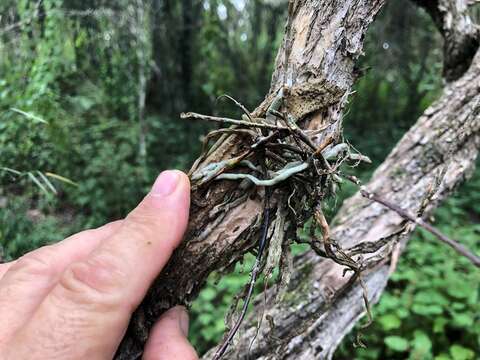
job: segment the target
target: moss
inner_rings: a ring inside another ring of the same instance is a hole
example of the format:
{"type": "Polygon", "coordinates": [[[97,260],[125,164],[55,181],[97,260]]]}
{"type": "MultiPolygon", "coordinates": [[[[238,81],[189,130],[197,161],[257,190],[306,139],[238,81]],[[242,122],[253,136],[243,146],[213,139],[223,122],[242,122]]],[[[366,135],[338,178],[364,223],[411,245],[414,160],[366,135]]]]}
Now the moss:
{"type": "Polygon", "coordinates": [[[280,301],[289,307],[293,307],[297,305],[302,301],[306,299],[304,295],[308,292],[311,285],[310,279],[310,275],[313,270],[313,264],[308,263],[296,270],[298,271],[298,277],[294,280],[298,280],[293,287],[291,283],[291,285],[286,293],[285,293],[280,301]]]}

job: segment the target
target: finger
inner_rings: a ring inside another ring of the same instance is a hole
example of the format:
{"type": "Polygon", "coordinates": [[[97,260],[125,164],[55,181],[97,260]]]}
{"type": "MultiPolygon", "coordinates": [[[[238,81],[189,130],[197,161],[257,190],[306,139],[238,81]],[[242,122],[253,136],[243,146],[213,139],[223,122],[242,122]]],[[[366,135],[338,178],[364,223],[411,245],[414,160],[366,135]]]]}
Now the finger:
{"type": "MultiPolygon", "coordinates": [[[[122,220],[118,220],[107,224],[96,229],[89,229],[73,235],[64,240],[52,245],[45,246],[28,253],[19,259],[6,263],[0,265],[0,280],[5,275],[10,268],[20,260],[22,261],[27,258],[41,256],[43,253],[52,251],[61,255],[61,262],[57,262],[52,266],[62,268],[62,264],[66,263],[68,264],[74,261],[78,258],[90,253],[93,249],[97,247],[102,240],[110,236],[120,227],[122,220]]],[[[15,270],[19,270],[17,267],[15,270]]],[[[59,271],[53,271],[54,273],[59,271]]]]}
{"type": "Polygon", "coordinates": [[[143,360],[165,360],[174,359],[191,360],[198,359],[196,352],[187,339],[188,333],[188,315],[184,307],[177,306],[164,313],[157,322],[151,331],[145,348],[143,360]]]}
{"type": "Polygon", "coordinates": [[[3,276],[8,270],[15,262],[16,261],[13,261],[9,262],[0,264],[0,280],[1,280],[3,276]]]}
{"type": "Polygon", "coordinates": [[[27,254],[13,262],[6,264],[4,275],[0,277],[0,317],[5,325],[0,328],[0,338],[6,338],[11,335],[26,322],[55,285],[63,272],[68,265],[89,255],[100,243],[104,239],[112,235],[120,226],[122,222],[114,222],[93,230],[87,230],[72,236],[56,244],[42,247],[27,254]]]}
{"type": "Polygon", "coordinates": [[[131,314],[144,296],[150,284],[160,271],[183,236],[187,223],[189,204],[189,179],[182,173],[175,171],[164,172],[158,179],[149,195],[129,214],[120,227],[111,237],[102,242],[88,258],[70,265],[56,286],[45,299],[32,319],[16,338],[19,344],[23,343],[38,342],[38,351],[42,351],[42,343],[62,343],[64,349],[69,349],[70,358],[83,358],[88,353],[96,353],[100,359],[112,357],[127,327],[131,314]],[[38,334],[38,328],[45,329],[45,334],[38,334]],[[73,333],[75,337],[66,337],[64,333],[73,333]]]}

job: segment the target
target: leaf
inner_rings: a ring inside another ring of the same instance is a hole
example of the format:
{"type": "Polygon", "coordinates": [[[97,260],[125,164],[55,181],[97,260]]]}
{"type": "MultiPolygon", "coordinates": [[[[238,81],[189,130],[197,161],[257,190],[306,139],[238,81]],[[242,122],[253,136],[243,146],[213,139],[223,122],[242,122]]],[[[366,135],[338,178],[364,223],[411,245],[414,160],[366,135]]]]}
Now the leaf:
{"type": "Polygon", "coordinates": [[[447,305],[449,302],[445,297],[436,291],[430,291],[432,290],[428,291],[421,291],[417,293],[414,297],[414,301],[417,303],[427,304],[428,305],[432,304],[437,305],[447,305]]]}
{"type": "Polygon", "coordinates": [[[448,356],[448,354],[443,353],[439,355],[434,358],[434,360],[451,360],[450,356],[448,356]]]}
{"type": "Polygon", "coordinates": [[[203,325],[207,325],[213,320],[214,320],[212,315],[207,313],[201,313],[197,318],[198,321],[203,325]]]}
{"type": "Polygon", "coordinates": [[[200,294],[200,295],[203,300],[210,301],[214,299],[216,295],[216,294],[215,290],[209,287],[206,287],[200,294]]]}
{"type": "Polygon", "coordinates": [[[48,122],[40,117],[28,112],[26,112],[16,108],[11,108],[10,110],[20,114],[31,120],[35,121],[33,122],[48,124],[48,122]]]}
{"type": "Polygon", "coordinates": [[[54,173],[46,172],[45,175],[49,177],[53,178],[68,184],[74,186],[78,187],[79,185],[79,184],[67,178],[60,175],[54,173]]]}
{"type": "Polygon", "coordinates": [[[23,174],[19,171],[15,170],[11,168],[5,167],[0,167],[0,171],[1,170],[11,173],[12,173],[18,176],[22,175],[23,174]]]}
{"type": "Polygon", "coordinates": [[[53,185],[43,173],[39,171],[37,171],[38,176],[41,178],[41,179],[54,194],[57,194],[57,190],[56,189],[53,185]]]}
{"type": "Polygon", "coordinates": [[[476,291],[476,290],[475,286],[472,286],[472,284],[461,282],[456,279],[451,279],[454,281],[450,281],[450,283],[447,289],[448,294],[455,298],[460,299],[464,299],[469,297],[472,293],[476,291]]]}
{"type": "Polygon", "coordinates": [[[465,328],[469,327],[473,325],[473,319],[471,315],[464,313],[460,313],[462,314],[454,314],[453,318],[453,322],[455,326],[459,327],[463,327],[465,328]]]}
{"type": "Polygon", "coordinates": [[[49,193],[47,189],[45,187],[35,176],[32,172],[28,172],[27,174],[32,181],[47,195],[49,195],[49,193]]]}
{"type": "Polygon", "coordinates": [[[474,359],[475,354],[472,350],[459,345],[452,345],[449,350],[451,355],[454,360],[467,360],[474,359]]]}
{"type": "Polygon", "coordinates": [[[432,346],[432,343],[430,339],[427,335],[427,334],[422,331],[416,330],[414,333],[414,338],[412,342],[412,344],[414,351],[414,358],[422,359],[426,357],[427,354],[430,354],[432,346]]]}
{"type": "Polygon", "coordinates": [[[422,315],[428,316],[431,315],[439,315],[443,313],[443,308],[437,305],[432,305],[414,304],[412,307],[412,311],[417,314],[422,315]]]}
{"type": "Polygon", "coordinates": [[[384,339],[384,341],[387,347],[394,351],[400,352],[404,352],[408,349],[409,345],[407,340],[399,336],[389,336],[384,339]]]}
{"type": "Polygon", "coordinates": [[[433,328],[433,332],[436,333],[440,333],[444,332],[445,325],[449,322],[448,321],[446,318],[440,317],[436,317],[434,321],[433,328]]]}
{"type": "Polygon", "coordinates": [[[410,314],[410,313],[407,309],[400,307],[399,307],[396,312],[397,316],[401,319],[403,319],[407,318],[410,314]]]}
{"type": "Polygon", "coordinates": [[[396,316],[392,314],[386,314],[388,315],[384,315],[379,318],[379,321],[382,326],[384,330],[389,331],[393,329],[396,329],[400,327],[401,323],[400,319],[396,316]]]}

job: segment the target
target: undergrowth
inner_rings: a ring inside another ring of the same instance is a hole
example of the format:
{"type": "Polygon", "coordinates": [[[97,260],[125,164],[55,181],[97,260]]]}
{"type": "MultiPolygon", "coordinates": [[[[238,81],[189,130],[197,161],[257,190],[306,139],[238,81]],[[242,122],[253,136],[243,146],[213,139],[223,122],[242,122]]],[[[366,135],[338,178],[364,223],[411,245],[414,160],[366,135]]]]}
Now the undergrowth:
{"type": "MultiPolygon", "coordinates": [[[[373,306],[374,323],[367,329],[362,330],[367,349],[353,347],[355,331],[345,338],[334,359],[406,359],[465,360],[476,359],[476,349],[480,348],[480,274],[467,260],[462,258],[425,231],[417,229],[399,262],[397,270],[392,276],[386,291],[377,305],[373,306]]],[[[224,332],[224,315],[227,311],[234,295],[238,293],[248,280],[250,268],[254,261],[253,256],[248,256],[243,266],[238,265],[236,271],[222,278],[218,283],[213,275],[191,309],[191,341],[201,354],[219,342],[224,332]]],[[[480,252],[480,169],[477,170],[471,180],[465,184],[435,212],[435,225],[443,232],[474,250],[480,252]]],[[[352,193],[353,189],[347,188],[342,194],[343,199],[352,193]]],[[[306,248],[297,248],[297,253],[306,248]]],[[[263,284],[262,278],[257,284],[263,284]]]]}

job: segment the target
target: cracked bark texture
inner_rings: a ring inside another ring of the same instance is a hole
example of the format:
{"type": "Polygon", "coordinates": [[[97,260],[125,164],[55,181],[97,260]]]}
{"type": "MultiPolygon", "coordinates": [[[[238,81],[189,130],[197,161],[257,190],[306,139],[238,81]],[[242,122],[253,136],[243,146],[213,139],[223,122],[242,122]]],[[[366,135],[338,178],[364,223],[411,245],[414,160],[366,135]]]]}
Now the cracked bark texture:
{"type": "MultiPolygon", "coordinates": [[[[319,259],[312,251],[295,258],[294,265],[295,271],[287,292],[276,303],[274,288],[268,293],[266,305],[263,301],[263,295],[258,298],[238,341],[225,358],[250,359],[330,359],[341,340],[364,314],[361,286],[350,282],[351,275],[342,276],[343,267],[325,259],[319,259]],[[273,323],[264,320],[254,343],[250,348],[250,343],[255,336],[259,314],[262,314],[265,305],[264,317],[273,319],[273,323]]],[[[426,216],[460,183],[472,173],[480,144],[480,51],[476,56],[469,71],[460,79],[445,88],[439,100],[427,109],[417,122],[404,136],[380,167],[376,171],[365,188],[414,213],[419,208],[431,185],[446,165],[447,169],[437,194],[427,208],[426,216]]],[[[402,235],[397,235],[403,224],[403,219],[395,213],[382,206],[356,194],[344,203],[334,220],[332,235],[345,249],[363,242],[374,242],[385,237],[389,238],[389,244],[379,252],[388,252],[391,248],[403,249],[414,228],[410,225],[402,235]]],[[[364,278],[371,303],[378,300],[387,282],[392,266],[385,262],[365,273],[364,278]]],[[[210,358],[211,353],[204,357],[210,358]]],[[[377,253],[368,256],[374,257],[377,253]]]]}
{"type": "MultiPolygon", "coordinates": [[[[297,0],[289,2],[289,12],[283,44],[277,56],[270,92],[255,111],[254,116],[263,116],[278,89],[285,84],[292,88],[285,100],[287,110],[298,118],[302,127],[312,130],[325,129],[312,138],[319,143],[327,136],[334,135],[339,142],[342,129],[342,112],[355,79],[354,61],[361,55],[364,35],[383,3],[379,0],[315,1],[297,0]]],[[[238,190],[236,182],[222,181],[194,190],[190,221],[187,235],[135,314],[117,355],[116,359],[136,359],[140,357],[149,330],[159,315],[171,306],[190,302],[196,296],[210,273],[215,270],[228,268],[255,246],[262,210],[262,190],[238,190]]],[[[427,110],[414,128],[405,136],[386,161],[376,172],[369,185],[369,190],[378,192],[389,200],[398,202],[402,206],[417,207],[437,170],[448,163],[449,167],[438,197],[429,207],[430,212],[447,193],[470,172],[478,145],[478,74],[478,56],[467,74],[447,88],[439,101],[427,110]]],[[[250,350],[251,358],[280,359],[296,358],[307,359],[329,358],[342,338],[363,314],[362,291],[346,277],[342,277],[342,267],[308,253],[297,258],[289,289],[280,302],[274,302],[273,290],[269,292],[266,314],[272,316],[273,322],[264,320],[257,340],[250,350]]],[[[378,205],[369,203],[356,195],[346,203],[337,217],[333,234],[346,248],[363,241],[371,241],[395,233],[402,219],[378,205]]],[[[241,137],[231,136],[222,140],[218,148],[204,163],[213,162],[236,156],[247,148],[241,137]]],[[[371,300],[377,301],[389,276],[389,268],[385,263],[365,274],[371,300]]],[[[256,316],[252,315],[235,346],[225,358],[245,358],[255,330],[256,316]]],[[[397,248],[404,246],[409,234],[400,239],[392,238],[397,248]]],[[[258,303],[252,314],[261,314],[263,303],[258,303]]]]}
{"type": "MultiPolygon", "coordinates": [[[[340,2],[332,0],[296,0],[290,2],[284,40],[276,59],[276,65],[269,94],[254,112],[254,116],[263,116],[281,85],[290,86],[290,93],[285,99],[286,106],[304,128],[314,129],[325,128],[323,132],[312,139],[319,142],[327,135],[334,135],[338,141],[341,137],[341,114],[356,76],[354,70],[355,60],[361,55],[364,36],[368,27],[383,4],[384,0],[348,0],[340,2]]],[[[209,274],[213,271],[230,267],[256,245],[257,235],[263,206],[262,191],[252,190],[248,193],[237,188],[236,182],[213,182],[207,187],[194,190],[192,196],[191,218],[185,239],[153,286],[132,318],[129,328],[116,355],[116,359],[135,359],[140,356],[150,328],[161,313],[175,304],[188,303],[197,295],[209,274]]],[[[244,151],[246,145],[239,136],[230,136],[222,142],[216,151],[206,159],[205,164],[233,157],[244,151]]]]}
{"type": "MultiPolygon", "coordinates": [[[[447,85],[439,99],[425,111],[414,126],[408,131],[379,168],[373,173],[371,181],[366,186],[368,191],[376,193],[396,204],[413,212],[419,209],[427,194],[429,188],[446,167],[446,171],[436,195],[428,205],[425,213],[426,217],[462,182],[472,173],[480,146],[480,52],[478,48],[478,33],[476,33],[474,55],[465,56],[445,54],[444,73],[448,80],[459,79],[447,85]],[[449,56],[459,56],[455,62],[450,61],[449,56]]],[[[295,270],[287,292],[278,300],[274,288],[264,295],[255,300],[255,307],[225,359],[331,359],[335,350],[343,338],[365,313],[361,287],[358,283],[352,284],[351,277],[343,275],[343,268],[330,260],[320,259],[311,251],[296,258],[293,266],[295,270]],[[257,328],[259,313],[264,315],[261,327],[257,328]]],[[[415,226],[410,225],[399,235],[404,223],[400,216],[380,205],[363,198],[357,193],[343,204],[334,220],[332,235],[345,249],[363,243],[372,243],[383,238],[388,238],[388,245],[364,258],[392,255],[392,262],[388,263],[389,256],[381,263],[364,274],[364,279],[371,303],[378,301],[396,264],[395,260],[404,248],[415,226]]],[[[469,55],[472,43],[466,40],[477,26],[472,24],[462,1],[440,1],[428,1],[430,14],[434,20],[438,13],[443,13],[442,20],[435,23],[442,28],[457,29],[456,36],[441,30],[445,42],[444,50],[467,48],[459,51],[469,55]],[[457,11],[462,8],[462,15],[457,11]]],[[[204,356],[207,360],[213,354],[213,350],[204,356]]]]}
{"type": "Polygon", "coordinates": [[[452,81],[458,79],[468,68],[474,56],[479,45],[480,37],[480,27],[473,22],[468,12],[469,8],[475,1],[469,0],[413,0],[413,2],[422,7],[428,12],[437,28],[444,38],[444,47],[443,51],[444,55],[444,78],[448,81],[452,81]]]}

